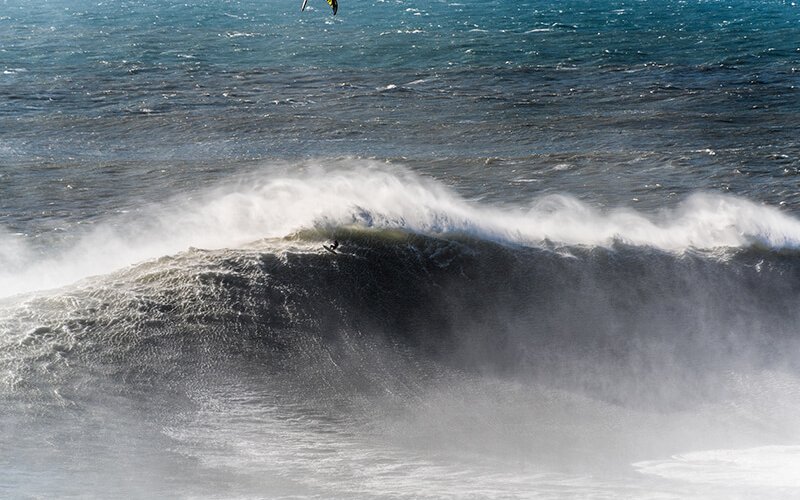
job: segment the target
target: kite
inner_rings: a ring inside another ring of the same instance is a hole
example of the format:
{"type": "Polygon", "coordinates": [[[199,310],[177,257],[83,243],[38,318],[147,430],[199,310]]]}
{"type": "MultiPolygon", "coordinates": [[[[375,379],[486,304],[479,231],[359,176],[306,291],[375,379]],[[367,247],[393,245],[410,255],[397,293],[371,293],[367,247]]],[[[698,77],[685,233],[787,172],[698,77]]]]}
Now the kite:
{"type": "MultiPolygon", "coordinates": [[[[338,0],[327,0],[328,3],[331,7],[333,11],[333,15],[336,15],[338,8],[338,0]]],[[[301,5],[301,10],[302,12],[305,8],[308,1],[309,0],[303,0],[302,7],[301,5]]]]}

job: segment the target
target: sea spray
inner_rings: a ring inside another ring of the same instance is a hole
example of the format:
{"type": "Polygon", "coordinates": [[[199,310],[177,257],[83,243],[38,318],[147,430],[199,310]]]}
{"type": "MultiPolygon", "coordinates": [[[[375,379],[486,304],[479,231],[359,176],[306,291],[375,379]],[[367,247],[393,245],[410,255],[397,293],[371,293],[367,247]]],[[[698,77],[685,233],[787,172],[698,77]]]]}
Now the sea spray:
{"type": "Polygon", "coordinates": [[[143,207],[135,213],[111,217],[62,244],[33,253],[14,235],[4,235],[4,259],[8,264],[0,275],[0,288],[4,296],[61,286],[91,275],[104,274],[128,265],[192,248],[237,248],[260,239],[285,237],[303,229],[322,228],[331,231],[346,225],[393,229],[431,235],[464,234],[509,244],[537,247],[542,245],[611,247],[617,242],[679,253],[692,249],[745,248],[756,245],[775,250],[793,250],[800,242],[800,221],[775,209],[732,196],[696,193],[673,208],[645,214],[626,207],[601,210],[568,195],[552,195],[534,199],[524,205],[498,207],[467,200],[443,184],[399,167],[351,160],[350,166],[325,168],[317,165],[298,173],[259,173],[196,193],[190,197],[180,196],[156,205],[143,207]]]}

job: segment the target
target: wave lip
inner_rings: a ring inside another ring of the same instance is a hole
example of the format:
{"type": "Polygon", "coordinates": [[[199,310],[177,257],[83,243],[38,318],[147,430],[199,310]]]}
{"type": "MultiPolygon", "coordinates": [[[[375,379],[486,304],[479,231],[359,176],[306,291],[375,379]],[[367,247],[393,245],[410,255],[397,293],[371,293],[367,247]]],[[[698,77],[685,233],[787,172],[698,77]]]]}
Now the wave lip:
{"type": "Polygon", "coordinates": [[[778,210],[736,197],[697,193],[675,207],[651,215],[624,208],[602,211],[567,195],[546,196],[522,205],[500,207],[467,200],[441,182],[395,167],[351,160],[347,165],[313,166],[297,171],[244,178],[188,198],[177,198],[124,217],[105,221],[86,233],[69,235],[72,242],[41,252],[25,246],[17,236],[0,233],[0,265],[0,295],[5,296],[62,286],[92,275],[105,274],[129,265],[196,247],[210,249],[237,248],[265,238],[282,238],[308,228],[329,231],[345,226],[390,229],[429,235],[460,234],[504,244],[531,246],[591,246],[612,247],[618,243],[675,252],[758,246],[772,251],[800,248],[800,222],[778,210]]]}

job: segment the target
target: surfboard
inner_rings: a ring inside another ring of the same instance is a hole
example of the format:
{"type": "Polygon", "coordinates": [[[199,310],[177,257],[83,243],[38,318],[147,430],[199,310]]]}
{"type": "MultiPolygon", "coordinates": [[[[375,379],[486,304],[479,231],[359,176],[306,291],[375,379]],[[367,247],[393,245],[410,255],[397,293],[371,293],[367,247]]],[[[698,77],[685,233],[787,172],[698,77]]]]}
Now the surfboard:
{"type": "Polygon", "coordinates": [[[337,254],[337,252],[331,247],[327,245],[323,244],[322,246],[328,251],[334,254],[337,254]]]}
{"type": "Polygon", "coordinates": [[[301,12],[302,10],[303,12],[306,7],[308,0],[303,0],[301,8],[301,12]]]}

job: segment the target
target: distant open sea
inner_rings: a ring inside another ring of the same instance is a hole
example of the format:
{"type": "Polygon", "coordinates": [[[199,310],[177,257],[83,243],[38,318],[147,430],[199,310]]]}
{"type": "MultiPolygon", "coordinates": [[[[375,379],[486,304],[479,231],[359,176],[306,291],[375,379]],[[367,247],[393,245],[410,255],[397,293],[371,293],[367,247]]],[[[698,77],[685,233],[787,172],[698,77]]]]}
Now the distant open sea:
{"type": "Polygon", "coordinates": [[[714,0],[341,0],[335,17],[325,1],[253,0],[0,0],[0,498],[676,498],[798,498],[800,487],[800,8],[796,1],[714,0]],[[321,247],[338,240],[335,254],[321,247]]]}

